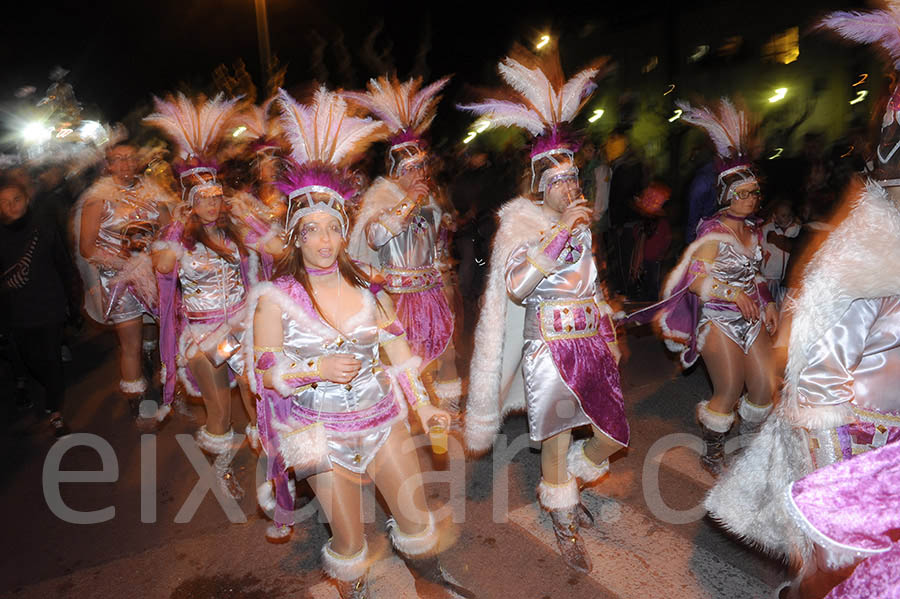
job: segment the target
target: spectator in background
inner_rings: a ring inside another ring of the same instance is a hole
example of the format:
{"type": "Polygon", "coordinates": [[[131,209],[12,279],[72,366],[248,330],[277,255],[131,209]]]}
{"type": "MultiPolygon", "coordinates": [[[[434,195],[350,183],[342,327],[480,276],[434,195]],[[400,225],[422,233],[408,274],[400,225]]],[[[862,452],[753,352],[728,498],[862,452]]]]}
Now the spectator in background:
{"type": "Polygon", "coordinates": [[[776,307],[780,310],[786,291],[784,282],[794,241],[800,233],[801,225],[795,217],[790,203],[784,200],[779,200],[774,206],[772,214],[762,227],[762,241],[763,257],[762,274],[766,279],[769,290],[776,303],[776,307]]]}
{"type": "Polygon", "coordinates": [[[606,235],[609,229],[609,203],[611,170],[603,155],[596,151],[596,146],[592,143],[587,143],[583,149],[581,155],[583,163],[580,167],[581,183],[584,195],[592,209],[592,219],[591,226],[593,234],[593,244],[595,255],[595,261],[600,272],[605,272],[606,235]]]}
{"type": "Polygon", "coordinates": [[[631,253],[632,237],[629,230],[640,218],[634,210],[634,199],[640,195],[644,187],[644,168],[638,157],[628,142],[625,130],[618,128],[608,138],[605,146],[606,158],[611,169],[608,208],[611,233],[608,244],[609,274],[609,283],[614,291],[621,292],[625,290],[631,253]]]}
{"type": "Polygon", "coordinates": [[[655,182],[650,184],[636,201],[635,207],[642,220],[633,228],[634,248],[632,252],[629,288],[634,290],[628,294],[632,299],[654,301],[658,299],[660,289],[662,262],[666,257],[672,241],[672,232],[664,207],[671,195],[671,190],[663,184],[655,182]]]}
{"type": "Polygon", "coordinates": [[[717,186],[717,169],[714,161],[711,157],[697,169],[689,185],[687,193],[688,215],[685,230],[685,243],[689,244],[696,239],[698,223],[703,219],[710,217],[718,210],[716,186],[717,186]]]}
{"type": "Polygon", "coordinates": [[[34,211],[29,206],[30,199],[27,188],[13,179],[0,182],[0,285],[3,312],[10,320],[12,335],[24,365],[45,390],[45,408],[55,435],[60,437],[70,433],[61,413],[64,393],[63,369],[60,349],[63,329],[67,314],[77,314],[77,302],[74,291],[74,270],[64,242],[57,227],[48,214],[34,211]]]}

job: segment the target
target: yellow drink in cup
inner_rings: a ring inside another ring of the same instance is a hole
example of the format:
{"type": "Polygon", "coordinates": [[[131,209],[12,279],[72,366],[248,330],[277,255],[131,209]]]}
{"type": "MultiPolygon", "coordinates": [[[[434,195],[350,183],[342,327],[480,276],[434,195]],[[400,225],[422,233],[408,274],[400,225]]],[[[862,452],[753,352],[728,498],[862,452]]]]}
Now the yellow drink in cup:
{"type": "Polygon", "coordinates": [[[433,418],[429,423],[429,427],[428,434],[434,455],[441,455],[447,453],[448,449],[448,427],[442,421],[433,418]]]}

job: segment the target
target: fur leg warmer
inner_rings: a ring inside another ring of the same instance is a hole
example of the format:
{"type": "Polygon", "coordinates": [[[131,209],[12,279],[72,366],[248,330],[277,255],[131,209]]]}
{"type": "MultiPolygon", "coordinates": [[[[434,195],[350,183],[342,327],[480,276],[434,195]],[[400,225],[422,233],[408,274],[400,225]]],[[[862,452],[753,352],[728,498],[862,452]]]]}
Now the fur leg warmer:
{"type": "Polygon", "coordinates": [[[424,530],[416,534],[407,534],[402,532],[393,517],[389,518],[386,523],[392,543],[397,550],[406,557],[411,557],[416,558],[431,555],[437,552],[439,537],[434,519],[433,514],[429,514],[429,522],[424,530]]]}
{"type": "Polygon", "coordinates": [[[734,411],[726,414],[710,410],[708,406],[709,401],[701,401],[697,407],[697,418],[701,425],[713,431],[720,433],[727,433],[731,428],[735,419],[734,411]]]}
{"type": "Polygon", "coordinates": [[[740,400],[737,411],[742,421],[758,425],[764,421],[773,410],[773,403],[771,402],[763,406],[758,405],[753,403],[748,400],[745,394],[740,400]]]}
{"type": "Polygon", "coordinates": [[[609,472],[609,460],[607,459],[599,464],[594,463],[585,453],[584,449],[587,440],[583,439],[573,442],[569,448],[567,455],[567,469],[570,474],[575,477],[586,483],[591,483],[597,480],[609,472]]]}
{"type": "Polygon", "coordinates": [[[545,510],[556,510],[573,508],[579,504],[580,500],[580,494],[576,477],[572,476],[568,481],[558,484],[552,484],[542,479],[538,486],[538,498],[541,505],[545,510]]]}
{"type": "Polygon", "coordinates": [[[229,429],[226,433],[219,435],[213,434],[208,432],[204,424],[195,435],[195,440],[200,448],[210,454],[215,455],[225,454],[232,450],[234,445],[234,433],[233,429],[229,429]]]}
{"type": "Polygon", "coordinates": [[[142,377],[137,379],[129,381],[127,380],[120,380],[119,385],[120,390],[125,394],[137,394],[144,393],[147,389],[147,381],[142,377]]]}
{"type": "Polygon", "coordinates": [[[343,556],[334,552],[331,548],[330,541],[323,546],[321,553],[322,555],[323,569],[327,576],[335,580],[346,582],[354,581],[364,576],[369,568],[369,556],[367,543],[364,541],[363,548],[355,554],[350,556],[343,556]]]}

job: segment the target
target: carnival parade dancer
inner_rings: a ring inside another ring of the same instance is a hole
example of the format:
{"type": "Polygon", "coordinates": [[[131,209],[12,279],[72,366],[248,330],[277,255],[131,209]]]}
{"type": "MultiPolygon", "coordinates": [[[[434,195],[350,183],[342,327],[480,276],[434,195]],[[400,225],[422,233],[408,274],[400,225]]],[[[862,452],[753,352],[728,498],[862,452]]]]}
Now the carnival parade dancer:
{"type": "Polygon", "coordinates": [[[421,89],[422,80],[401,81],[382,77],[370,80],[367,92],[345,92],[343,96],[365,108],[383,122],[390,132],[389,167],[388,176],[377,179],[364,194],[350,234],[349,251],[354,258],[375,265],[380,268],[413,352],[423,360],[423,379],[440,406],[454,413],[459,412],[462,384],[456,370],[453,337],[453,315],[442,288],[446,272],[453,265],[445,256],[451,217],[441,193],[431,182],[428,171],[428,156],[423,136],[434,118],[440,92],[450,79],[445,77],[421,89]]]}
{"type": "Polygon", "coordinates": [[[683,120],[704,130],[710,135],[718,154],[717,198],[721,210],[698,224],[696,239],[688,246],[664,285],[661,302],[629,316],[629,322],[647,322],[655,318],[668,348],[679,353],[684,368],[692,366],[701,354],[713,386],[713,397],[696,406],[705,446],[700,465],[716,477],[723,471],[725,460],[725,439],[735,420],[735,407],[740,418],[740,434],[750,434],[757,431],[772,409],[772,398],[775,388],[775,367],[771,336],[775,334],[778,317],[776,308],[760,270],[762,261],[761,232],[753,216],[759,205],[761,196],[758,178],[752,168],[746,148],[749,128],[746,116],[726,99],[722,99],[716,112],[708,108],[696,108],[679,101],[683,120]]]}
{"type": "MultiPolygon", "coordinates": [[[[797,586],[815,583],[816,562],[835,569],[852,563],[859,557],[829,550],[815,559],[810,535],[797,524],[785,499],[790,484],[818,468],[900,440],[900,401],[896,392],[900,382],[900,272],[895,266],[900,258],[900,123],[900,87],[895,88],[887,104],[874,160],[876,166],[862,189],[853,193],[854,199],[844,220],[832,231],[805,268],[797,295],[790,300],[792,318],[783,388],[777,410],[726,475],[710,492],[705,504],[711,515],[736,535],[799,566],[797,586]]],[[[900,69],[900,10],[894,4],[891,9],[861,13],[833,12],[821,25],[853,40],[881,44],[893,60],[894,70],[900,69]]]]}
{"type": "MultiPolygon", "coordinates": [[[[147,381],[142,372],[142,329],[146,319],[151,324],[157,309],[157,289],[149,253],[150,244],[169,218],[168,203],[170,194],[150,179],[139,175],[139,159],[136,149],[124,142],[124,130],[113,130],[106,154],[109,176],[104,176],[86,190],[76,205],[73,221],[73,236],[77,247],[76,256],[85,291],[85,310],[92,319],[101,324],[111,324],[115,327],[120,349],[120,390],[128,398],[134,417],[140,417],[138,409],[147,387],[147,381]]],[[[151,350],[156,343],[151,341],[144,349],[151,350]]]]}
{"type": "Polygon", "coordinates": [[[604,297],[593,258],[589,207],[580,192],[573,145],[566,140],[563,130],[589,98],[598,68],[587,68],[567,82],[551,80],[539,64],[533,68],[509,57],[498,65],[504,80],[521,96],[517,101],[493,100],[461,107],[487,117],[492,126],[519,126],[536,136],[531,158],[533,198],[518,197],[506,203],[499,211],[500,223],[493,244],[488,280],[476,333],[465,422],[465,437],[468,448],[478,453],[489,449],[500,426],[501,414],[527,407],[530,439],[541,442],[541,481],[537,490],[541,506],[549,511],[562,557],[571,568],[589,572],[591,564],[578,530],[593,523],[590,515],[581,503],[578,479],[592,483],[608,472],[608,457],[629,444],[629,434],[617,363],[620,356],[611,310],[604,297]],[[571,443],[573,427],[591,425],[594,437],[571,443]],[[510,388],[520,363],[525,389],[510,388]]]}
{"type": "Polygon", "coordinates": [[[216,168],[210,159],[224,126],[232,115],[234,102],[216,98],[203,102],[198,108],[182,94],[174,101],[155,100],[157,112],[147,117],[146,121],[162,129],[172,138],[180,152],[181,177],[185,188],[185,201],[181,208],[181,220],[174,220],[153,244],[153,260],[157,273],[160,301],[160,348],[164,377],[164,404],[156,416],[161,420],[167,415],[172,401],[177,377],[189,393],[203,398],[208,420],[196,434],[197,445],[215,457],[214,465],[221,488],[236,499],[244,494],[229,465],[237,448],[231,422],[231,385],[237,383],[250,419],[246,432],[252,447],[258,443],[255,406],[244,375],[243,354],[239,352],[248,290],[258,279],[259,261],[268,259],[267,249],[278,249],[282,245],[275,232],[254,218],[237,198],[226,199],[222,186],[215,182],[216,168]],[[193,185],[186,181],[189,177],[198,178],[193,185]]]}
{"type": "Polygon", "coordinates": [[[283,127],[291,144],[295,168],[286,181],[289,204],[287,234],[291,251],[280,265],[281,276],[254,289],[249,306],[255,316],[247,331],[246,360],[255,362],[255,386],[262,397],[260,421],[270,462],[293,470],[297,480],[307,479],[327,515],[333,536],[322,550],[323,567],[345,598],[367,598],[367,573],[371,561],[360,517],[360,476],[366,474],[371,477],[393,514],[388,523],[391,540],[415,574],[417,591],[428,596],[473,595],[447,578],[437,559],[439,533],[433,514],[428,510],[416,453],[409,450],[408,408],[413,408],[425,429],[437,423],[449,425],[450,415],[429,403],[418,373],[421,360],[412,355],[388,294],[371,286],[368,268],[351,261],[345,249],[349,224],[344,204],[353,191],[344,168],[381,132],[381,122],[349,116],[345,99],[323,87],[316,92],[310,105],[300,105],[284,91],[278,93],[283,127]],[[383,347],[393,366],[386,369],[380,358],[383,347]]]}

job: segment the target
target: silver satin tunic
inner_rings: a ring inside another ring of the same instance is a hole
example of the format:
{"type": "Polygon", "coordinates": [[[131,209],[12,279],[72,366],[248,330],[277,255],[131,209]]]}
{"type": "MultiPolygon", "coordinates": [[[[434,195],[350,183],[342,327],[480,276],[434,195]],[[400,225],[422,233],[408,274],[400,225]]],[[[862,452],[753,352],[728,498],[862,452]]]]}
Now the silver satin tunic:
{"type": "MultiPolygon", "coordinates": [[[[741,252],[732,244],[719,241],[717,255],[708,272],[711,277],[742,290],[751,298],[758,298],[756,278],[760,273],[762,258],[761,247],[756,243],[751,257],[741,252]]],[[[699,319],[698,330],[702,330],[707,323],[714,325],[742,349],[746,355],[762,329],[762,319],[751,321],[745,319],[735,304],[714,299],[704,303],[699,319]]]]}
{"type": "MultiPolygon", "coordinates": [[[[102,208],[96,246],[117,256],[129,240],[127,229],[136,223],[146,223],[157,231],[159,227],[160,211],[157,205],[142,199],[140,192],[141,181],[130,187],[118,186],[118,197],[105,199],[102,208]]],[[[110,313],[110,320],[115,323],[124,322],[141,316],[145,311],[144,307],[135,297],[130,290],[127,290],[110,313]]],[[[98,265],[99,277],[105,299],[110,296],[110,281],[119,271],[98,265]]]]}
{"type": "MultiPolygon", "coordinates": [[[[311,358],[337,353],[351,354],[362,363],[359,372],[348,385],[325,381],[298,389],[290,399],[303,415],[318,421],[339,421],[348,429],[355,429],[352,414],[365,412],[371,418],[371,410],[380,406],[385,410],[395,410],[397,398],[392,397],[390,379],[381,366],[379,329],[376,318],[374,296],[365,292],[365,305],[361,311],[345,323],[346,333],[340,332],[321,321],[323,326],[331,333],[327,337],[301,326],[287,314],[282,314],[283,350],[287,357],[300,363],[311,358]]],[[[353,472],[363,473],[389,437],[392,425],[400,419],[395,417],[376,426],[360,430],[341,432],[326,427],[328,454],[331,461],[353,472]]]]}
{"type": "Polygon", "coordinates": [[[807,351],[808,364],[799,376],[798,391],[801,404],[812,407],[832,406],[849,402],[860,408],[884,412],[900,413],[900,295],[880,298],[854,300],[837,323],[826,331],[807,351]]]}
{"type": "MultiPolygon", "coordinates": [[[[535,441],[542,441],[571,428],[591,424],[591,420],[584,412],[577,397],[560,376],[549,348],[541,335],[538,311],[541,302],[557,300],[595,300],[597,272],[592,253],[592,237],[589,229],[582,227],[576,229],[568,244],[578,248],[573,255],[574,261],[566,264],[546,277],[527,260],[529,245],[522,245],[513,252],[507,261],[506,274],[507,292],[516,301],[525,305],[526,310],[522,367],[525,389],[530,438],[535,441]]],[[[558,265],[569,250],[568,246],[561,254],[558,265]]]]}
{"type": "Polygon", "coordinates": [[[378,220],[372,220],[367,229],[367,242],[377,253],[381,268],[386,271],[415,269],[432,266],[435,261],[437,231],[441,221],[441,212],[432,202],[427,205],[418,207],[410,217],[405,228],[395,235],[378,220]]]}
{"type": "MultiPolygon", "coordinates": [[[[178,276],[182,293],[182,308],[187,320],[184,334],[191,336],[182,341],[181,353],[191,358],[190,341],[201,348],[212,342],[215,346],[223,335],[222,323],[227,320],[231,331],[240,342],[243,336],[241,324],[244,320],[246,291],[241,273],[239,251],[232,241],[227,241],[227,247],[231,250],[235,263],[230,262],[198,241],[192,251],[185,249],[178,262],[178,276]]],[[[242,352],[237,351],[226,361],[237,374],[243,373],[243,361],[242,352]]]]}

